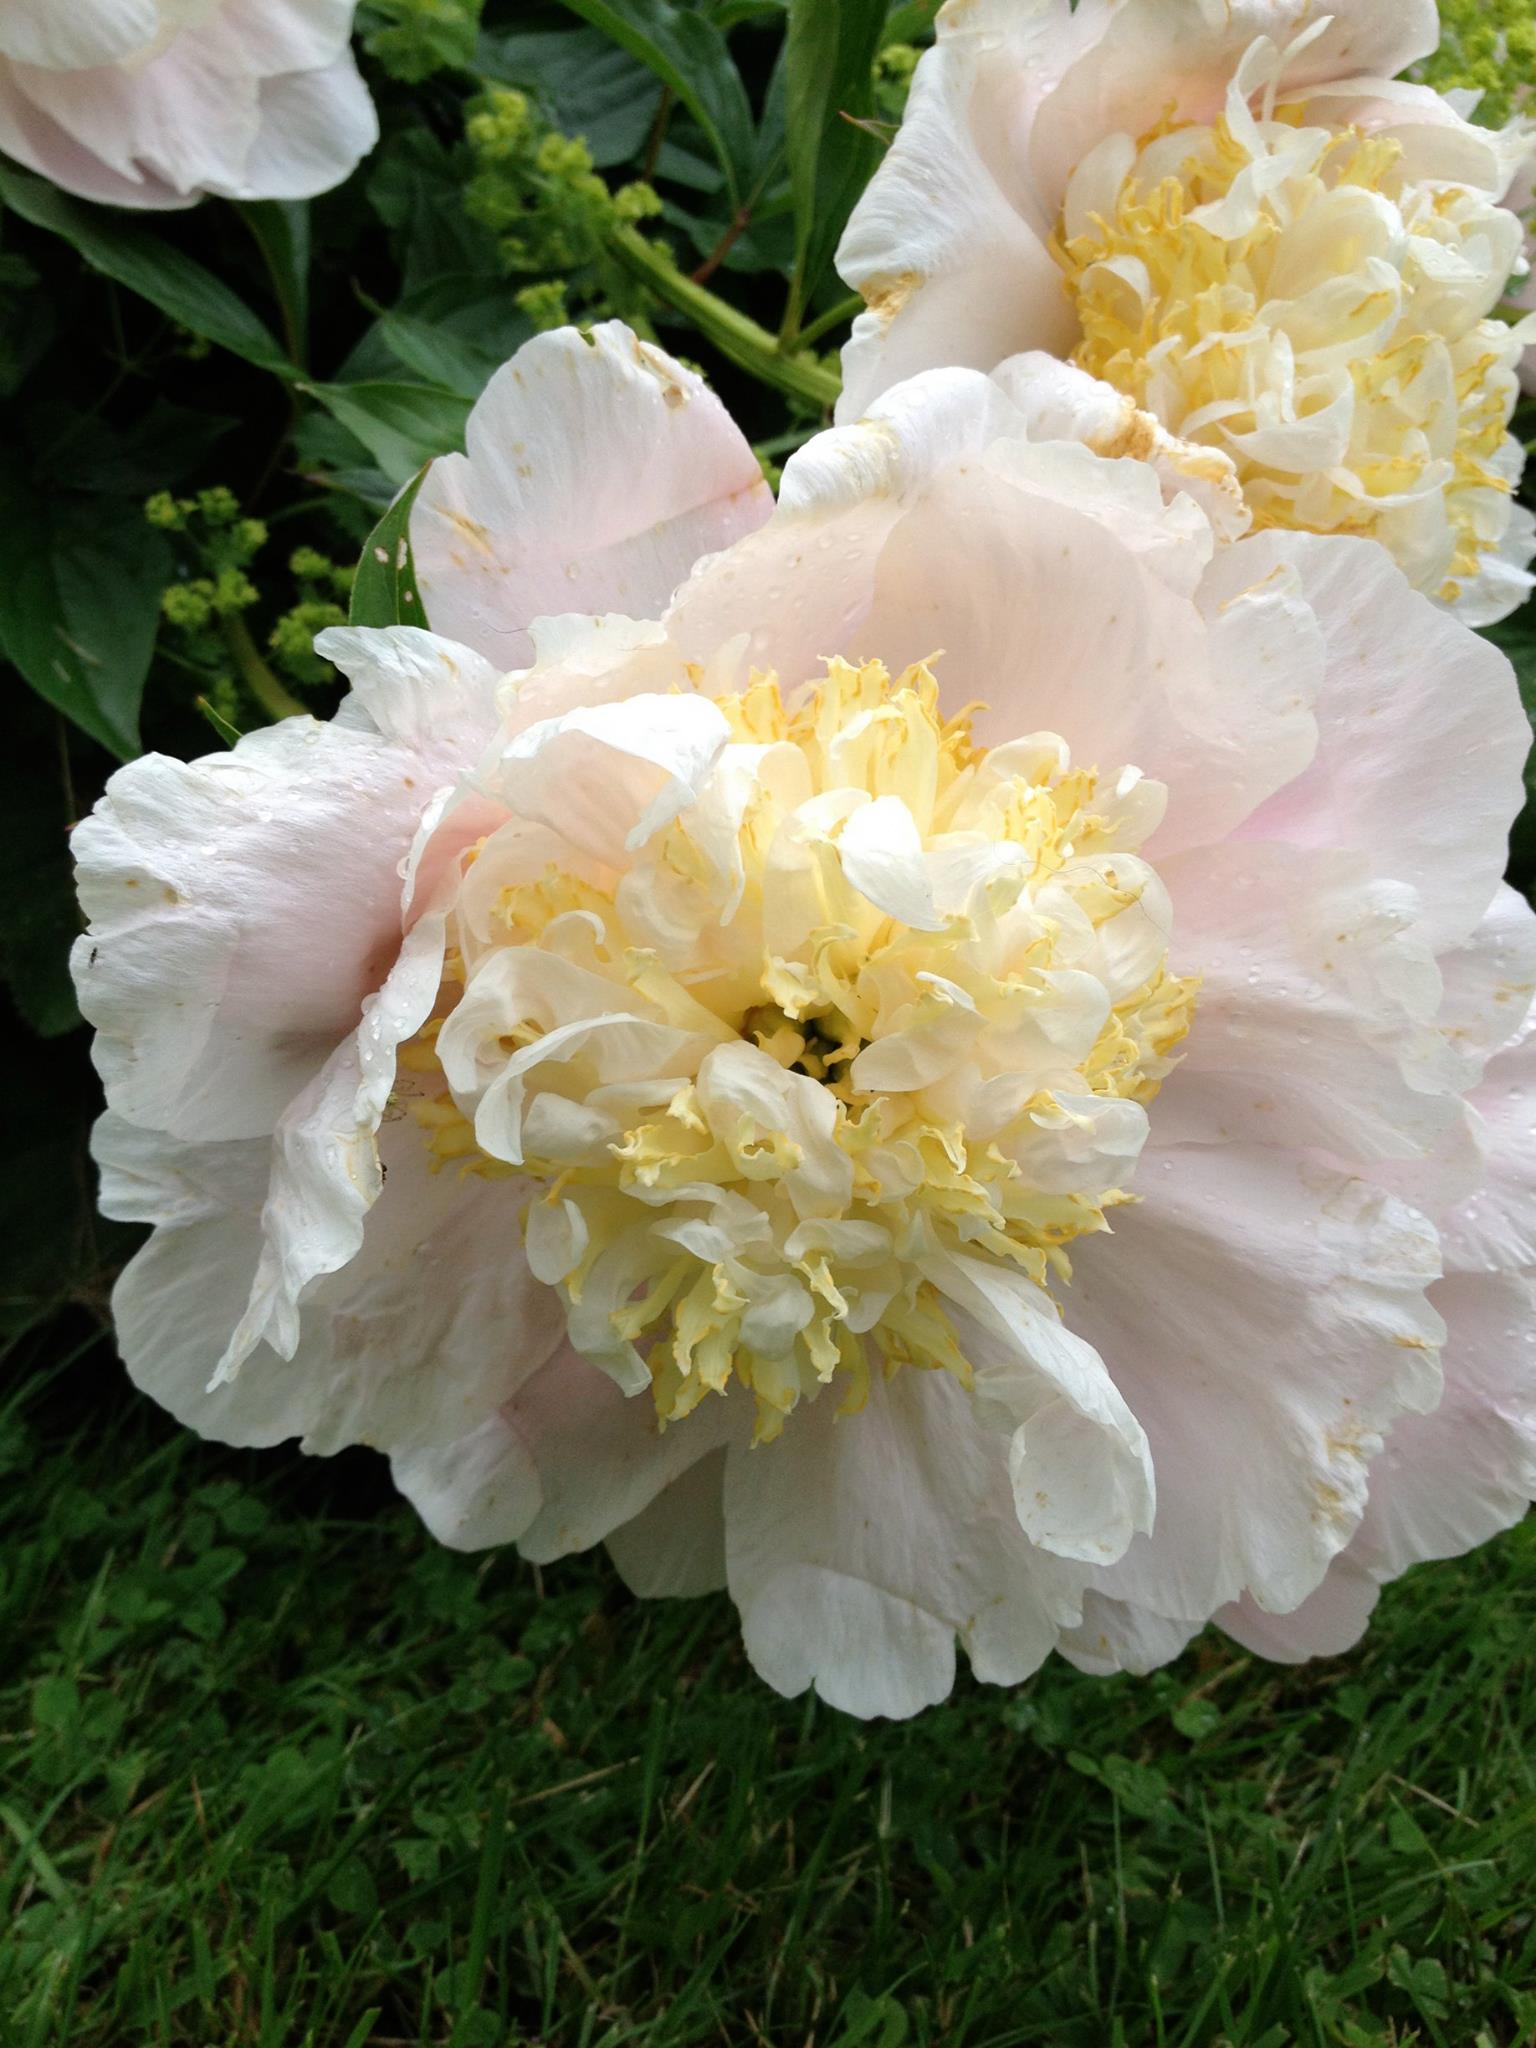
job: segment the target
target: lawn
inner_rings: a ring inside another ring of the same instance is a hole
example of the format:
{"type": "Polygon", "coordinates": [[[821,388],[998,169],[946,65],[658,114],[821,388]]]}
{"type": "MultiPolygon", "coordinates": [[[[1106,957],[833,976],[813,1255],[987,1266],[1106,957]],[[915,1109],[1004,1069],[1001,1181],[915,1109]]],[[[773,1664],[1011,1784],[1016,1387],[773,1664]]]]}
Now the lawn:
{"type": "Polygon", "coordinates": [[[599,1557],[536,1572],[511,1554],[464,1558],[433,1546],[363,1451],[329,1464],[225,1452],[179,1433],[119,1382],[108,1341],[83,1324],[61,1365],[17,1349],[4,1425],[5,1914],[0,2003],[6,2048],[346,2048],[734,2044],[1108,2048],[1413,2043],[1470,2048],[1536,2039],[1535,1523],[1462,1563],[1421,1571],[1389,1591],[1368,1644],[1354,1656],[1294,1674],[1263,1666],[1214,1633],[1154,1679],[1086,1680],[1058,1662],[1012,1695],[962,1681],[952,1702],[909,1725],[863,1725],[768,1693],[746,1668],[727,1601],[639,1605],[599,1557]]]}

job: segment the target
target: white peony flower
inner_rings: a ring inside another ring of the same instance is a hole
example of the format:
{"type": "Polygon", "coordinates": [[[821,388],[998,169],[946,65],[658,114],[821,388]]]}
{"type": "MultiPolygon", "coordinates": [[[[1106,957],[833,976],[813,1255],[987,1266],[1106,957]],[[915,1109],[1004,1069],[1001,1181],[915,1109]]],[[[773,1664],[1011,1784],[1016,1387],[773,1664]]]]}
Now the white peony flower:
{"type": "Polygon", "coordinates": [[[203,1433],[240,1443],[374,1444],[440,1538],[550,1560],[601,1541],[643,1595],[730,1588],[758,1672],[859,1714],[909,1714],[949,1691],[959,1639],[979,1677],[1016,1683],[1057,1647],[1091,1669],[1155,1663],[1221,1610],[1235,1629],[1305,1630],[1343,1572],[1353,1590],[1514,1521],[1531,1489],[1536,1180],[1508,1136],[1530,1121],[1536,920],[1499,882],[1520,788],[1525,722],[1505,659],[1409,588],[1383,550],[1348,539],[1264,534],[1221,546],[1169,443],[1153,463],[1096,456],[1063,427],[1075,396],[1016,367],[922,375],[794,457],[771,518],[748,449],[691,376],[615,327],[532,342],[489,388],[462,457],[430,473],[414,528],[428,612],[469,644],[405,629],[327,635],[355,690],[331,725],[293,720],[190,766],[152,757],[121,770],[76,839],[89,930],[75,965],[110,1103],[97,1137],[105,1208],[157,1226],[115,1293],[119,1342],[137,1383],[203,1433]]]}
{"type": "Polygon", "coordinates": [[[923,368],[957,362],[985,368],[1028,348],[1059,354],[1125,393],[1175,435],[1230,461],[1254,525],[1378,538],[1415,585],[1478,626],[1506,616],[1531,589],[1536,520],[1513,502],[1524,450],[1507,432],[1526,336],[1493,316],[1523,249],[1520,221],[1502,202],[1529,148],[1525,122],[1500,135],[1472,126],[1444,97],[1391,76],[1435,47],[1439,29],[1433,0],[1336,0],[1326,15],[1304,0],[1048,0],[949,0],[917,75],[903,127],[845,231],[838,267],[868,302],[845,353],[845,414],[855,418],[881,390],[923,368]]]}
{"type": "MultiPolygon", "coordinates": [[[[1524,274],[1517,270],[1512,282],[1508,303],[1515,309],[1526,314],[1536,313],[1536,241],[1531,230],[1536,207],[1536,169],[1528,162],[1520,173],[1508,196],[1508,204],[1525,225],[1524,274]]],[[[1528,395],[1536,391],[1536,337],[1530,337],[1519,365],[1519,377],[1523,391],[1528,395]]]]}
{"type": "Polygon", "coordinates": [[[355,0],[0,0],[0,151],[84,198],[135,208],[176,208],[209,194],[238,199],[302,199],[340,184],[377,140],[377,120],[349,48],[355,0]]]}

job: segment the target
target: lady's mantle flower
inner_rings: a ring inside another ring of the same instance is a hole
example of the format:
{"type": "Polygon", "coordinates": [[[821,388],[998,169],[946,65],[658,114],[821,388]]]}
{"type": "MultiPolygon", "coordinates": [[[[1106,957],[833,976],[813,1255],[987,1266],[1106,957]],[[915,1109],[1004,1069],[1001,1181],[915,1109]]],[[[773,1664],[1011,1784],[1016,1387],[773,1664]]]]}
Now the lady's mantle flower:
{"type": "Polygon", "coordinates": [[[0,150],[70,191],[90,199],[136,208],[181,208],[207,193],[238,199],[302,199],[341,183],[377,140],[377,121],[348,48],[355,0],[0,0],[0,150]]]}
{"type": "Polygon", "coordinates": [[[76,839],[90,928],[75,962],[111,1104],[97,1136],[106,1207],[158,1226],[116,1291],[119,1339],[137,1382],[203,1432],[242,1443],[375,1444],[440,1537],[549,1559],[603,1540],[642,1593],[730,1587],[758,1670],[859,1713],[909,1713],[949,1689],[957,1636],[983,1678],[1019,1681],[1055,1647],[1090,1667],[1154,1663],[1216,1613],[1285,1654],[1329,1635],[1316,1602],[1361,1624],[1377,1579],[1513,1520],[1532,1487],[1533,1184],[1514,1144],[1536,1076],[1520,1042],[1472,1108],[1488,1054],[1522,1027],[1536,976],[1536,920],[1498,881],[1519,787],[1524,717],[1504,658],[1410,590],[1384,551],[1346,539],[1266,534],[1222,546],[1176,465],[1101,458],[1071,436],[1102,394],[1076,373],[920,376],[794,458],[771,518],[748,451],[696,380],[614,327],[533,341],[489,388],[461,457],[431,472],[413,530],[429,614],[458,640],[402,629],[325,636],[355,691],[333,724],[292,721],[191,766],[152,757],[123,770],[76,839]]]}
{"type": "Polygon", "coordinates": [[[1512,501],[1524,453],[1507,431],[1525,337],[1493,315],[1524,255],[1520,220],[1502,201],[1529,147],[1522,134],[1475,128],[1433,91],[1390,76],[1434,47],[1438,29],[1432,0],[1338,0],[1324,13],[1307,0],[1121,0],[950,0],[918,74],[903,129],[847,228],[839,267],[869,302],[844,356],[850,417],[896,380],[945,361],[988,367],[1022,349],[1048,349],[1107,381],[1177,435],[1230,461],[1254,525],[1373,537],[1388,547],[1414,585],[1480,625],[1513,611],[1530,587],[1536,522],[1512,501]]]}

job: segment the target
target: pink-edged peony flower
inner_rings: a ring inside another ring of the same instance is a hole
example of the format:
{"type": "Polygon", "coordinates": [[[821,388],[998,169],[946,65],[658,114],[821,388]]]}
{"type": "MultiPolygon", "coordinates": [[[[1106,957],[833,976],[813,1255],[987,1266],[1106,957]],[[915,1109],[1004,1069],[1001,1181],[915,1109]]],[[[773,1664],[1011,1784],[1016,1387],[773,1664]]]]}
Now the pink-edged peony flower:
{"type": "Polygon", "coordinates": [[[74,194],[119,206],[162,209],[187,206],[206,194],[244,200],[309,198],[342,182],[377,140],[377,120],[348,46],[356,0],[0,0],[0,150],[74,194]]]}
{"type": "Polygon", "coordinates": [[[1110,383],[1172,432],[1230,463],[1254,526],[1368,536],[1385,544],[1414,585],[1477,626],[1505,617],[1530,591],[1536,520],[1513,502],[1524,450],[1507,431],[1526,336],[1494,317],[1522,251],[1521,222],[1503,201],[1530,145],[1525,121],[1500,134],[1472,126],[1445,97],[1391,76],[1436,47],[1439,20],[1427,0],[1217,0],[986,0],[949,0],[917,74],[903,126],[845,231],[838,267],[868,302],[845,352],[845,414],[855,418],[881,390],[925,367],[958,363],[987,368],[1026,349],[1051,351],[1110,383]]]}
{"type": "Polygon", "coordinates": [[[193,765],[150,757],[121,770],[76,839],[89,929],[75,965],[110,1103],[97,1135],[105,1208],[157,1226],[114,1297],[120,1344],[136,1382],[196,1429],[235,1443],[375,1444],[438,1537],[548,1561],[602,1541],[642,1595],[730,1589],[756,1670],[857,1714],[910,1714],[949,1691],[958,1638],[982,1679],[1018,1682],[1055,1648],[1092,1669],[1156,1663],[1217,1613],[1286,1654],[1337,1585],[1357,1629],[1376,1580],[1512,1522],[1532,1488],[1533,1176],[1521,1152],[1536,1069],[1521,1033],[1536,982],[1536,920],[1499,882],[1527,733],[1505,658],[1410,589],[1384,550],[1349,539],[1267,533],[1217,546],[1208,466],[1143,422],[1151,460],[1104,458],[1083,445],[1106,394],[1060,364],[924,374],[794,457],[772,517],[748,450],[694,378],[616,327],[531,342],[481,400],[464,457],[430,473],[413,528],[428,613],[459,640],[402,628],[325,637],[354,690],[334,722],[289,721],[193,765]]]}

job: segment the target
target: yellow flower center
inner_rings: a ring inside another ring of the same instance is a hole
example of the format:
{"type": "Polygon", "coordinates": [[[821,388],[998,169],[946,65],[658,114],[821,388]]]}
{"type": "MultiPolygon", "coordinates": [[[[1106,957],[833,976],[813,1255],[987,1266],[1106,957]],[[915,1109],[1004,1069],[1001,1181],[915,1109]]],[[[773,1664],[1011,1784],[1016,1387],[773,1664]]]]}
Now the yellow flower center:
{"type": "Polygon", "coordinates": [[[1386,544],[1418,587],[1452,602],[1505,535],[1519,455],[1507,438],[1521,345],[1490,312],[1504,291],[1521,241],[1516,218],[1465,185],[1411,180],[1397,139],[1302,125],[1298,108],[1259,122],[1236,109],[1210,127],[1184,126],[1094,153],[1073,181],[1055,247],[1082,330],[1073,361],[1130,396],[1180,438],[1220,448],[1233,459],[1255,524],[1373,537],[1386,544]]]}
{"type": "Polygon", "coordinates": [[[526,1232],[533,1270],[566,1296],[573,1342],[630,1387],[648,1383],[663,1424],[738,1383],[756,1398],[757,1440],[772,1440],[797,1402],[839,1381],[842,1413],[862,1407],[873,1370],[970,1371],[945,1298],[925,1272],[936,1247],[1006,1264],[1039,1285],[1071,1275],[1065,1246],[1105,1224],[1145,1133],[1145,1113],[1190,1025],[1196,984],[1167,973],[1167,897],[1135,849],[1161,818],[1163,791],[1127,769],[1107,788],[1050,734],[979,751],[966,716],[943,720],[932,673],[830,662],[826,676],[789,700],[771,675],[718,704],[732,731],[705,795],[641,848],[625,873],[552,870],[494,887],[497,839],[476,849],[441,1011],[402,1061],[424,1092],[410,1100],[440,1167],[536,1179],[526,1232]],[[470,1040],[505,1061],[521,1134],[496,1157],[445,1080],[470,1040]],[[478,992],[511,975],[518,983],[492,1024],[476,1023],[478,992]]]}

